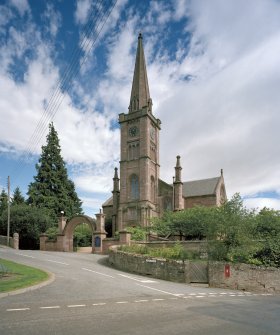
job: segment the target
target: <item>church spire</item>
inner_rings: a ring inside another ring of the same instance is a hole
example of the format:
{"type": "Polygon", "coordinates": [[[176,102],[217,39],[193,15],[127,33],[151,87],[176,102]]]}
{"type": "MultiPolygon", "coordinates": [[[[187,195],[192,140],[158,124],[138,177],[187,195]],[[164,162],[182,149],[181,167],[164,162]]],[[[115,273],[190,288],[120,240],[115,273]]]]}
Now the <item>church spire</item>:
{"type": "Polygon", "coordinates": [[[133,81],[130,100],[129,109],[129,113],[137,111],[145,107],[148,107],[148,111],[152,112],[152,101],[150,97],[148,81],[147,73],[146,69],[145,58],[142,41],[142,34],[140,33],[138,37],[138,43],[136,57],[134,72],[133,81]]]}

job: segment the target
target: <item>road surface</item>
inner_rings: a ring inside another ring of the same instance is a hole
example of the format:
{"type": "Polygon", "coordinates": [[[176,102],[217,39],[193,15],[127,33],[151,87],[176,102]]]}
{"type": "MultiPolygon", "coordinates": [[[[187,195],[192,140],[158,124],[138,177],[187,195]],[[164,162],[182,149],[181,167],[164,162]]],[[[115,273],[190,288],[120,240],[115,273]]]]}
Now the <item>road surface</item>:
{"type": "Polygon", "coordinates": [[[214,334],[231,335],[279,335],[280,329],[280,296],[228,290],[197,287],[140,276],[119,271],[104,265],[107,257],[91,254],[85,254],[16,250],[0,247],[0,257],[43,269],[55,274],[55,280],[50,284],[38,289],[20,294],[0,298],[0,335],[21,334],[25,335],[40,334],[99,334],[126,335],[181,334],[210,335],[214,334]]]}

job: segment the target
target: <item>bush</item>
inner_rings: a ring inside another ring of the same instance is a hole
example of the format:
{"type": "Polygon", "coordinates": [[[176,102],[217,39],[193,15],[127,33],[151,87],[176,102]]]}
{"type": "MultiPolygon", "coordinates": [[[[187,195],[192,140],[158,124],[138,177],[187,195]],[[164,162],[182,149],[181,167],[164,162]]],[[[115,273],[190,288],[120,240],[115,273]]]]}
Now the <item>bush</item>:
{"type": "Polygon", "coordinates": [[[185,250],[183,246],[179,243],[176,243],[173,247],[151,248],[145,245],[137,245],[125,246],[125,245],[120,247],[119,250],[130,253],[141,254],[152,257],[158,258],[171,259],[178,260],[195,259],[199,259],[199,253],[185,250]]]}

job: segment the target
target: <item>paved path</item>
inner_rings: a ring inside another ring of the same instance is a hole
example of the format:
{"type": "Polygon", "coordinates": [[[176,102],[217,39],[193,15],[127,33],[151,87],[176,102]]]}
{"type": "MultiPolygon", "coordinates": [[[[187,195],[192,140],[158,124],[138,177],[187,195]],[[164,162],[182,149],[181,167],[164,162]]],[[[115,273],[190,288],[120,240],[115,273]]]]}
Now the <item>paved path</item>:
{"type": "Polygon", "coordinates": [[[197,335],[204,334],[261,335],[278,335],[280,327],[279,313],[280,309],[280,296],[234,291],[196,287],[154,279],[126,273],[112,269],[104,265],[106,257],[90,254],[64,253],[32,251],[20,251],[0,248],[0,257],[41,268],[54,273],[55,279],[51,284],[36,290],[6,297],[0,299],[0,335],[29,334],[125,334],[129,335],[140,334],[193,334],[197,335]]]}

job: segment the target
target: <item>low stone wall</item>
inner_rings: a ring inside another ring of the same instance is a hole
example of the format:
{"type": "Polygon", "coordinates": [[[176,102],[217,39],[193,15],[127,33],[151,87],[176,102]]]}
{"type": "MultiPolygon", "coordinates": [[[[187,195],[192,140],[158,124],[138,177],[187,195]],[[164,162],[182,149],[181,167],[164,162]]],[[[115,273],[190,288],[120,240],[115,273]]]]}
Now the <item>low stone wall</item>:
{"type": "Polygon", "coordinates": [[[280,293],[280,268],[269,268],[257,266],[246,264],[229,264],[221,262],[209,262],[209,284],[211,287],[215,287],[233,289],[249,291],[280,293]]]}
{"type": "Polygon", "coordinates": [[[155,278],[167,280],[184,283],[186,282],[185,275],[185,263],[181,261],[170,260],[162,259],[157,259],[142,255],[131,254],[120,251],[117,250],[118,246],[114,246],[110,248],[109,257],[109,264],[114,267],[126,271],[149,276],[155,278]]]}
{"type": "MultiPolygon", "coordinates": [[[[276,268],[268,268],[244,264],[230,264],[222,262],[208,262],[208,269],[209,287],[212,287],[269,293],[280,293],[280,269],[276,268]]],[[[190,271],[191,261],[179,261],[153,258],[148,256],[132,254],[118,250],[118,246],[112,246],[109,251],[109,264],[121,270],[149,276],[160,279],[183,283],[190,283],[190,271]]]]}
{"type": "MultiPolygon", "coordinates": [[[[19,237],[18,233],[14,233],[13,236],[14,237],[9,237],[9,245],[10,247],[15,249],[19,249],[19,237]]],[[[3,245],[7,245],[7,236],[4,236],[0,235],[0,244],[3,245]]]]}

